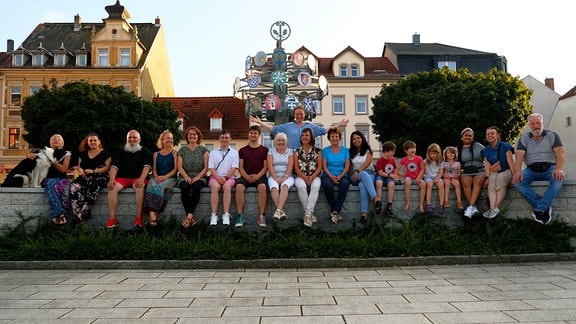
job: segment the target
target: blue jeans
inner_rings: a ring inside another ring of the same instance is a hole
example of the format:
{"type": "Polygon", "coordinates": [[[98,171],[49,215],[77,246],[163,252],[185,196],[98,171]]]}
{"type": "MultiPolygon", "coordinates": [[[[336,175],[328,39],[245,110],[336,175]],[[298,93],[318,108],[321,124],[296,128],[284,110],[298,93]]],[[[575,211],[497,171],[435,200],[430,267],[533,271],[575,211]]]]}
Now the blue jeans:
{"type": "Polygon", "coordinates": [[[334,193],[334,187],[335,185],[332,181],[328,176],[321,176],[321,184],[325,194],[327,200],[332,212],[336,211],[336,212],[340,213],[349,188],[350,182],[349,178],[346,176],[341,179],[338,185],[338,194],[336,199],[334,193]]]}
{"type": "Polygon", "coordinates": [[[554,164],[545,171],[541,172],[536,172],[527,167],[522,172],[522,181],[514,185],[518,191],[532,206],[535,210],[542,211],[547,211],[549,208],[553,200],[562,188],[564,181],[559,181],[555,180],[552,174],[556,167],[554,164]],[[534,181],[547,181],[550,183],[542,197],[536,194],[534,190],[529,185],[534,181]]]}
{"type": "Polygon", "coordinates": [[[358,175],[359,181],[354,181],[352,176],[350,179],[351,184],[359,187],[360,197],[361,213],[368,212],[369,201],[373,199],[377,196],[377,194],[374,183],[375,175],[371,172],[365,171],[361,171],[358,175]]]}

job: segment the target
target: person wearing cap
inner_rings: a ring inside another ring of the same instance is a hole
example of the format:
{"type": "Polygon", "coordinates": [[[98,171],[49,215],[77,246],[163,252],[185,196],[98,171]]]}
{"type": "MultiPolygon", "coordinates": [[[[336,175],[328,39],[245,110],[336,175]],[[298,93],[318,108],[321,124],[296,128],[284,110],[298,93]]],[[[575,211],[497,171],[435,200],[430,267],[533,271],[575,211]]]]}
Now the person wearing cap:
{"type": "Polygon", "coordinates": [[[566,178],[562,169],[565,161],[565,149],[559,136],[555,132],[543,129],[541,114],[535,113],[528,116],[528,126],[531,130],[520,137],[516,147],[516,154],[515,167],[517,171],[513,177],[513,183],[520,194],[531,204],[534,209],[531,216],[536,221],[542,224],[547,224],[553,219],[551,203],[561,189],[566,178]],[[549,185],[542,196],[535,193],[533,189],[529,185],[534,181],[548,181],[549,185]],[[527,167],[520,172],[523,161],[527,167]]]}
{"type": "Polygon", "coordinates": [[[472,216],[480,213],[476,206],[476,203],[486,180],[484,166],[482,151],[484,150],[484,146],[478,142],[474,142],[474,131],[468,127],[462,130],[461,134],[460,143],[458,146],[458,157],[462,167],[462,171],[460,180],[462,189],[465,197],[469,205],[464,211],[464,216],[468,218],[472,218],[472,216]]]}

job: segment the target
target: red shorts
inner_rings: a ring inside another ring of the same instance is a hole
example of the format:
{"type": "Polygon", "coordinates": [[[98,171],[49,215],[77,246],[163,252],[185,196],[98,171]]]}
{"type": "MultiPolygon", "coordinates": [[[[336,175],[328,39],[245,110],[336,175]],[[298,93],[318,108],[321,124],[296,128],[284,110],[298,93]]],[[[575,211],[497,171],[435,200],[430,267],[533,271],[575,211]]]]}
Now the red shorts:
{"type": "MultiPolygon", "coordinates": [[[[139,178],[116,178],[116,183],[120,184],[123,188],[127,188],[130,187],[131,189],[138,179],[139,178]]],[[[146,179],[143,184],[147,184],[148,180],[146,179]]]]}

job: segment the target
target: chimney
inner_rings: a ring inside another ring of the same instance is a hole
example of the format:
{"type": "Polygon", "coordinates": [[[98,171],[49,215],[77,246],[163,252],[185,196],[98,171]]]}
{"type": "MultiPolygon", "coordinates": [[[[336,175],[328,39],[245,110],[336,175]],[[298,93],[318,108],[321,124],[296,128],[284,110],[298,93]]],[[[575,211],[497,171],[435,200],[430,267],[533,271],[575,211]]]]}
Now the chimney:
{"type": "Polygon", "coordinates": [[[7,52],[11,52],[14,51],[14,40],[10,39],[8,39],[7,42],[7,52]]]}
{"type": "Polygon", "coordinates": [[[155,26],[158,27],[161,25],[161,21],[159,17],[157,16],[155,19],[155,26]]]}
{"type": "Polygon", "coordinates": [[[414,33],[412,38],[413,42],[413,45],[418,46],[420,45],[420,35],[418,33],[414,33]]]}
{"type": "Polygon", "coordinates": [[[76,14],[74,17],[74,30],[75,32],[80,31],[81,27],[81,18],[79,14],[76,14]]]}
{"type": "Polygon", "coordinates": [[[548,87],[552,90],[554,90],[554,78],[546,78],[544,82],[547,87],[548,87]]]}

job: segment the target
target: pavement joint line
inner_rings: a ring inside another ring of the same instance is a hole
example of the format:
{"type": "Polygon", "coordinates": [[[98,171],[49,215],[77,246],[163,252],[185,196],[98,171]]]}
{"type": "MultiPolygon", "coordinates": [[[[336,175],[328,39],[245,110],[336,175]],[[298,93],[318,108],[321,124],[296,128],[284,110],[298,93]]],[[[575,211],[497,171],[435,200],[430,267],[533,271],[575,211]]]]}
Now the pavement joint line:
{"type": "Polygon", "coordinates": [[[576,253],[541,253],[539,254],[487,255],[449,256],[398,257],[384,258],[328,258],[278,259],[230,260],[55,260],[33,261],[0,261],[0,270],[20,270],[77,269],[236,269],[240,268],[251,269],[312,268],[365,268],[411,266],[460,265],[492,264],[499,263],[521,263],[544,262],[576,261],[576,253]]]}

